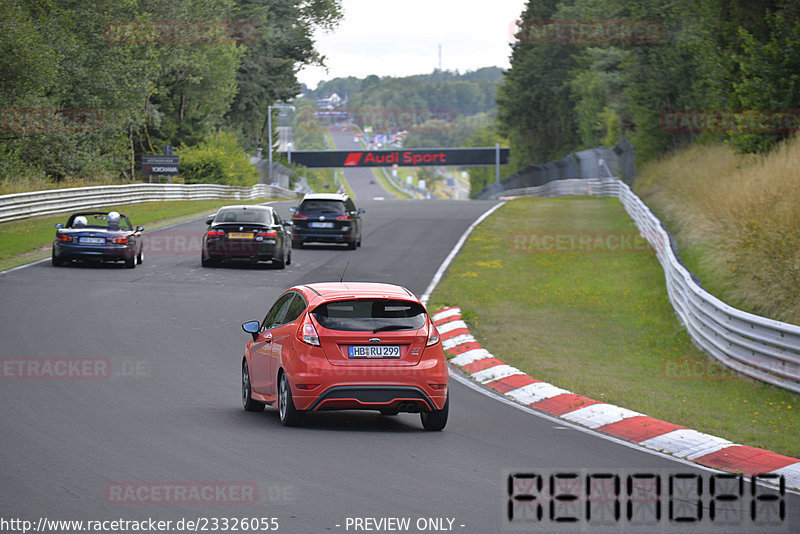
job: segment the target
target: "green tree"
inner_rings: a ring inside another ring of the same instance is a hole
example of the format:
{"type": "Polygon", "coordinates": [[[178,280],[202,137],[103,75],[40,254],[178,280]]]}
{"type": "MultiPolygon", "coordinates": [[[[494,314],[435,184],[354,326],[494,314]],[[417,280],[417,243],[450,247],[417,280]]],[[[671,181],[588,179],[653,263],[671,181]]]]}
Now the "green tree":
{"type": "Polygon", "coordinates": [[[502,134],[508,137],[514,150],[519,152],[530,163],[543,162],[560,157],[578,145],[579,139],[573,113],[575,105],[568,84],[570,74],[578,65],[574,56],[576,51],[575,45],[550,42],[537,42],[537,38],[532,32],[531,21],[554,19],[559,6],[558,0],[534,1],[530,0],[521,16],[522,25],[516,35],[517,41],[512,45],[511,68],[505,72],[505,78],[497,93],[498,117],[502,134]]]}

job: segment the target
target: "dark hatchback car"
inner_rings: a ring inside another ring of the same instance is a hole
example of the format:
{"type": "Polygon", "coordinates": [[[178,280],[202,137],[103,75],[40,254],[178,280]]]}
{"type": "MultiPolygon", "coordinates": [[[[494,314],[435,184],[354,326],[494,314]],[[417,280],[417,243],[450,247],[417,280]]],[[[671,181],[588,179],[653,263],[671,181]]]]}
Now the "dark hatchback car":
{"type": "Polygon", "coordinates": [[[209,226],[202,240],[201,264],[205,267],[217,263],[235,260],[244,260],[255,264],[262,261],[270,261],[273,266],[282,269],[291,262],[291,222],[282,220],[274,208],[268,206],[248,205],[233,205],[220,208],[214,218],[205,221],[209,226]]]}
{"type": "Polygon", "coordinates": [[[115,212],[87,211],[72,214],[65,225],[56,224],[56,232],[52,248],[52,265],[59,266],[73,260],[117,262],[124,261],[127,268],[135,268],[136,264],[141,264],[144,258],[142,235],[144,228],[140,226],[134,228],[127,216],[115,212]]]}
{"type": "Polygon", "coordinates": [[[361,245],[362,237],[362,222],[361,215],[365,210],[356,208],[354,202],[348,195],[335,193],[331,194],[306,194],[298,207],[289,209],[295,213],[292,218],[293,226],[292,247],[297,248],[302,247],[306,242],[347,244],[348,248],[353,249],[361,245]]]}

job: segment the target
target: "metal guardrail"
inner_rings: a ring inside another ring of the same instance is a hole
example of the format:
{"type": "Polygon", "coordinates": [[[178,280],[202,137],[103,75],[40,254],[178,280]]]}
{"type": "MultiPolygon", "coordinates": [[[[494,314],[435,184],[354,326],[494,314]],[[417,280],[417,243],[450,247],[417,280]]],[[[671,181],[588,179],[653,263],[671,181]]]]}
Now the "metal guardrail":
{"type": "Polygon", "coordinates": [[[213,184],[143,184],[136,184],[71,188],[12,194],[0,196],[0,222],[6,222],[35,216],[60,213],[103,206],[159,201],[223,199],[238,200],[251,200],[261,198],[296,198],[298,193],[270,185],[260,184],[250,187],[242,187],[213,184]]]}
{"type": "Polygon", "coordinates": [[[695,281],[674,250],[671,238],[661,222],[638,196],[634,194],[628,185],[617,179],[570,179],[554,181],[540,186],[498,192],[495,197],[527,196],[556,197],[577,195],[586,196],[617,197],[636,224],[641,235],[649,242],[664,270],[668,295],[674,309],[695,344],[717,360],[740,374],[800,393],[800,326],[769,319],[733,308],[707,292],[695,281]]]}

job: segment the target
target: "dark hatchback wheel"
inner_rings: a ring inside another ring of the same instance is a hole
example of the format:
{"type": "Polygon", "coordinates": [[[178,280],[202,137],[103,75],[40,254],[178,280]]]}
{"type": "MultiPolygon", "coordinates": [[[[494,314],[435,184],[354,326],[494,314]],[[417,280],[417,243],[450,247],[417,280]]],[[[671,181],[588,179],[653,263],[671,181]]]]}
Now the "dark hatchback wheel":
{"type": "Polygon", "coordinates": [[[447,423],[449,410],[449,394],[442,410],[436,410],[429,412],[423,412],[420,414],[423,427],[426,431],[440,431],[444,429],[447,423]]]}
{"type": "Polygon", "coordinates": [[[246,361],[243,361],[242,370],[242,402],[244,410],[251,412],[262,412],[265,408],[264,404],[252,399],[252,391],[250,381],[248,365],[246,361]]]}
{"type": "Polygon", "coordinates": [[[292,397],[291,390],[286,374],[282,374],[279,386],[278,404],[280,421],[285,426],[298,426],[302,421],[304,413],[295,409],[292,397]]]}

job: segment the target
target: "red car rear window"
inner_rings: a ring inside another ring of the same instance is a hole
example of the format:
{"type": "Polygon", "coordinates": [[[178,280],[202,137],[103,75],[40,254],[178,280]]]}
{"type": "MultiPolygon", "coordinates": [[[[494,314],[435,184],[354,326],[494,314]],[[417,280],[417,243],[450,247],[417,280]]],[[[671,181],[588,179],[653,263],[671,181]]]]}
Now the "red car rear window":
{"type": "Polygon", "coordinates": [[[425,325],[426,312],[423,306],[417,302],[376,299],[363,299],[359,300],[345,300],[326,303],[314,309],[312,313],[321,326],[328,329],[346,331],[374,331],[415,330],[421,328],[425,325]]]}

